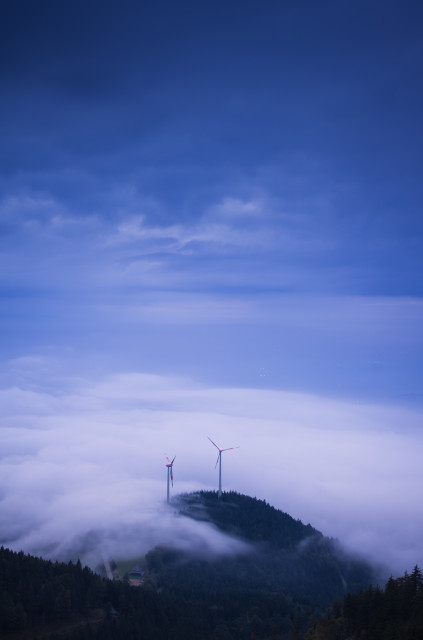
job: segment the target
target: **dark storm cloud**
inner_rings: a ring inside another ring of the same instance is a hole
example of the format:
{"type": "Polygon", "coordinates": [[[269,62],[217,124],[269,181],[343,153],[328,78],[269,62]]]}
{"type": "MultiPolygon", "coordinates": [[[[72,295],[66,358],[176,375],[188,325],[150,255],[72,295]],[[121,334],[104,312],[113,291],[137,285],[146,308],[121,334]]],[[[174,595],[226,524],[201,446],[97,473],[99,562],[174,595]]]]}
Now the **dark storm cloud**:
{"type": "MultiPolygon", "coordinates": [[[[58,5],[54,2],[24,3],[9,5],[3,20],[3,73],[8,99],[3,105],[4,169],[14,181],[44,188],[48,185],[84,210],[103,200],[101,194],[109,181],[134,180],[151,194],[159,190],[166,203],[187,211],[186,183],[198,183],[204,190],[222,195],[221,187],[240,179],[239,168],[248,175],[242,180],[253,181],[259,169],[275,164],[283,170],[298,162],[321,181],[332,174],[338,184],[358,174],[368,200],[378,202],[382,180],[386,203],[392,200],[391,178],[403,186],[402,198],[412,207],[414,197],[421,193],[415,167],[420,155],[414,130],[420,114],[420,100],[403,100],[398,96],[419,95],[414,82],[419,73],[421,43],[417,16],[387,6],[381,14],[379,6],[366,3],[365,20],[359,6],[339,8],[338,3],[306,4],[303,12],[271,2],[266,7],[226,5],[200,6],[188,2],[177,8],[168,2],[151,5],[101,3],[58,5]],[[66,185],[66,172],[74,188],[66,185]],[[85,173],[92,177],[87,186],[85,173]]],[[[353,185],[359,208],[363,206],[363,197],[353,185]]],[[[272,190],[281,189],[280,179],[272,181],[272,190]]]]}

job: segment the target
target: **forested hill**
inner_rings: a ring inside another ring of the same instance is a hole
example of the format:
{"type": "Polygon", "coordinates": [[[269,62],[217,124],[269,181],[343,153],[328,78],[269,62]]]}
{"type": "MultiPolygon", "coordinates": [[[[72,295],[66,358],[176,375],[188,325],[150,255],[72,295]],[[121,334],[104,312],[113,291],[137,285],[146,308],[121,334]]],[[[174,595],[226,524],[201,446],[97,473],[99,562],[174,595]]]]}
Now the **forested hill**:
{"type": "Polygon", "coordinates": [[[216,492],[199,492],[179,496],[175,505],[181,514],[196,519],[208,520],[223,531],[251,543],[253,550],[250,554],[220,561],[220,570],[225,574],[229,573],[231,582],[240,583],[245,575],[245,582],[261,588],[269,588],[305,598],[319,606],[326,605],[336,598],[342,597],[347,590],[354,592],[361,588],[366,588],[374,579],[373,570],[368,563],[348,555],[337,541],[324,536],[309,524],[305,524],[261,500],[233,492],[223,493],[219,500],[216,492]]]}
{"type": "MultiPolygon", "coordinates": [[[[309,524],[306,525],[262,500],[232,492],[223,493],[221,498],[217,499],[217,493],[212,491],[204,491],[180,496],[176,504],[181,513],[192,518],[208,520],[224,532],[251,543],[254,551],[242,559],[242,564],[249,563],[256,569],[263,562],[269,561],[269,565],[265,567],[267,585],[271,582],[279,589],[287,587],[294,592],[306,597],[320,605],[329,604],[333,599],[341,596],[348,590],[353,592],[369,585],[374,580],[374,570],[368,563],[349,554],[344,550],[338,541],[327,537],[309,524]]],[[[234,563],[239,564],[238,558],[234,558],[234,563]]],[[[257,572],[253,571],[251,578],[257,572]]]]}
{"type": "Polygon", "coordinates": [[[219,500],[216,493],[209,490],[196,493],[178,495],[174,503],[181,513],[195,519],[202,519],[210,521],[224,531],[250,541],[266,543],[278,549],[295,547],[300,542],[313,537],[322,538],[322,534],[310,525],[304,525],[300,520],[296,520],[289,515],[273,507],[265,501],[254,498],[234,492],[224,492],[219,500]]]}
{"type": "Polygon", "coordinates": [[[197,553],[188,554],[167,548],[155,548],[146,557],[150,579],[162,593],[180,597],[194,604],[211,603],[233,638],[244,638],[248,627],[247,621],[255,620],[255,633],[258,638],[271,637],[271,628],[278,629],[281,638],[289,637],[294,631],[304,629],[311,615],[321,615],[334,599],[342,598],[348,590],[354,592],[371,584],[373,577],[370,565],[347,556],[336,541],[325,537],[310,525],[306,525],[260,500],[232,492],[223,494],[219,501],[215,492],[202,492],[180,496],[172,504],[181,516],[209,522],[225,532],[250,543],[251,551],[243,554],[211,558],[203,557],[197,553]]]}
{"type": "Polygon", "coordinates": [[[204,492],[182,496],[173,501],[175,516],[206,520],[226,533],[248,542],[250,549],[246,554],[205,557],[200,553],[183,553],[174,549],[158,547],[150,551],[142,562],[146,570],[144,586],[132,587],[124,582],[107,580],[76,563],[54,563],[0,548],[0,639],[7,640],[42,638],[77,640],[162,640],[251,640],[289,640],[301,638],[311,617],[325,615],[332,600],[344,598],[346,592],[368,587],[372,580],[370,567],[341,553],[337,543],[323,536],[320,532],[259,500],[234,493],[225,493],[219,501],[215,492],[204,492]]]}

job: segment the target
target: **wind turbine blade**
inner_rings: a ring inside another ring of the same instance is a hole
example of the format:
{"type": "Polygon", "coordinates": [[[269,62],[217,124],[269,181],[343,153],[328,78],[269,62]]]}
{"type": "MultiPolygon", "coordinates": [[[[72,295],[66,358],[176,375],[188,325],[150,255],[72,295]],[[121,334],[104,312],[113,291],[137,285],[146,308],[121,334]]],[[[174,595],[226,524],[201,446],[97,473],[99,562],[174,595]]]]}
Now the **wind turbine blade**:
{"type": "Polygon", "coordinates": [[[220,451],[216,462],[215,467],[216,468],[220,458],[221,454],[221,453],[220,451]]]}
{"type": "Polygon", "coordinates": [[[220,450],[222,451],[233,450],[240,447],[238,446],[234,447],[232,447],[224,449],[220,450]]]}
{"type": "Polygon", "coordinates": [[[220,451],[220,448],[211,440],[212,439],[208,437],[208,438],[213,445],[220,451]]]}
{"type": "Polygon", "coordinates": [[[172,460],[171,464],[173,465],[173,463],[176,457],[176,454],[172,460]]]}
{"type": "Polygon", "coordinates": [[[173,486],[173,472],[171,472],[171,476],[172,488],[173,486]]]}

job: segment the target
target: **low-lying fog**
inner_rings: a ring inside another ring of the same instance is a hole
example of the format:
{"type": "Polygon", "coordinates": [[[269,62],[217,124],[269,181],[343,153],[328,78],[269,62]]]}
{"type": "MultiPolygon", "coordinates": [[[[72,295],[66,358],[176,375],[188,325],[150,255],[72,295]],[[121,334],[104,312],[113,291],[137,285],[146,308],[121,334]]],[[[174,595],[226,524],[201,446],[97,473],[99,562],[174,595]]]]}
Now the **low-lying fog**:
{"type": "Polygon", "coordinates": [[[314,396],[268,390],[207,388],[192,381],[132,373],[119,374],[102,379],[56,378],[54,389],[43,385],[39,361],[33,371],[25,362],[26,374],[0,393],[3,410],[0,473],[0,543],[14,549],[57,558],[83,554],[91,549],[117,557],[133,556],[147,551],[156,544],[172,544],[181,548],[196,547],[210,553],[231,553],[245,549],[239,542],[222,535],[209,525],[178,517],[166,506],[166,455],[175,459],[173,494],[217,487],[216,451],[207,435],[224,448],[239,445],[239,449],[223,452],[223,488],[258,497],[344,543],[349,548],[387,565],[396,574],[423,562],[421,540],[423,520],[420,504],[422,444],[417,431],[422,416],[417,412],[393,407],[348,403],[314,396]]]}

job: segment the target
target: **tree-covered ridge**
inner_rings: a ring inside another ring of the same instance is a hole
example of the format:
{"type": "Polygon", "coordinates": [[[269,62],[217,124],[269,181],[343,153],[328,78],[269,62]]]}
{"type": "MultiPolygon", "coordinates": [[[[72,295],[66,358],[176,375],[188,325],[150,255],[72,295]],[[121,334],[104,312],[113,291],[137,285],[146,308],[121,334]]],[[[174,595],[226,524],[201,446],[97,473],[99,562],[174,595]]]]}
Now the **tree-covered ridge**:
{"type": "Polygon", "coordinates": [[[266,501],[240,494],[236,492],[224,492],[219,500],[215,491],[201,491],[196,493],[179,496],[176,504],[179,504],[181,512],[192,517],[204,517],[204,510],[208,519],[225,531],[255,542],[264,542],[278,548],[293,547],[303,540],[312,536],[324,537],[315,529],[310,524],[306,525],[270,505],[266,501]]]}
{"type": "Polygon", "coordinates": [[[158,640],[171,638],[172,624],[176,624],[177,608],[164,597],[149,589],[135,589],[121,582],[114,582],[102,578],[80,563],[65,563],[53,562],[0,547],[0,636],[1,640],[44,638],[68,638],[72,640],[98,639],[105,640],[158,640]]]}
{"type": "Polygon", "coordinates": [[[282,591],[307,599],[320,606],[327,606],[335,599],[343,596],[347,589],[353,592],[372,583],[373,571],[368,563],[354,559],[342,550],[338,542],[323,535],[309,524],[305,524],[261,500],[233,492],[223,493],[219,500],[216,492],[201,492],[181,496],[176,504],[182,513],[194,518],[206,519],[224,531],[254,544],[254,550],[251,554],[218,561],[221,574],[230,574],[226,579],[232,582],[231,575],[235,576],[238,585],[245,576],[245,581],[259,588],[265,587],[276,591],[282,591]]]}
{"type": "Polygon", "coordinates": [[[367,564],[352,560],[342,554],[336,542],[325,537],[311,526],[306,525],[260,500],[232,492],[223,494],[219,501],[215,492],[201,492],[182,496],[174,504],[179,512],[190,517],[208,521],[226,532],[251,543],[251,552],[217,557],[202,557],[197,553],[189,554],[167,548],[155,548],[146,555],[150,578],[162,593],[180,597],[196,606],[207,603],[220,615],[229,637],[242,639],[248,637],[247,630],[255,633],[257,638],[289,638],[295,630],[305,629],[311,615],[322,615],[333,600],[344,596],[347,584],[352,591],[369,585],[372,580],[372,572],[367,564]],[[255,620],[254,630],[250,624],[250,620],[255,620]]]}
{"type": "Polygon", "coordinates": [[[80,563],[53,563],[20,552],[16,553],[1,547],[0,552],[0,629],[2,633],[18,629],[23,629],[27,626],[47,624],[77,615],[88,615],[101,605],[103,586],[95,575],[87,567],[83,568],[80,563]]]}
{"type": "Polygon", "coordinates": [[[220,640],[292,640],[304,631],[311,616],[326,615],[331,600],[345,596],[345,582],[353,590],[371,583],[369,566],[351,561],[341,555],[336,544],[311,527],[273,508],[264,501],[233,493],[223,494],[221,501],[213,491],[182,496],[175,504],[176,511],[183,517],[207,520],[224,531],[250,542],[251,551],[237,555],[204,557],[201,552],[186,554],[170,548],[155,548],[145,558],[147,569],[144,587],[131,587],[123,582],[107,580],[76,563],[54,563],[2,548],[0,555],[0,635],[1,640],[31,639],[46,636],[55,628],[54,638],[109,640],[220,640]]]}
{"type": "Polygon", "coordinates": [[[351,640],[423,640],[423,573],[416,564],[411,574],[405,573],[403,577],[395,579],[391,577],[386,584],[384,589],[372,586],[355,594],[348,593],[342,601],[333,603],[332,614],[327,620],[316,622],[309,628],[304,640],[343,640],[347,637],[351,640]]]}

